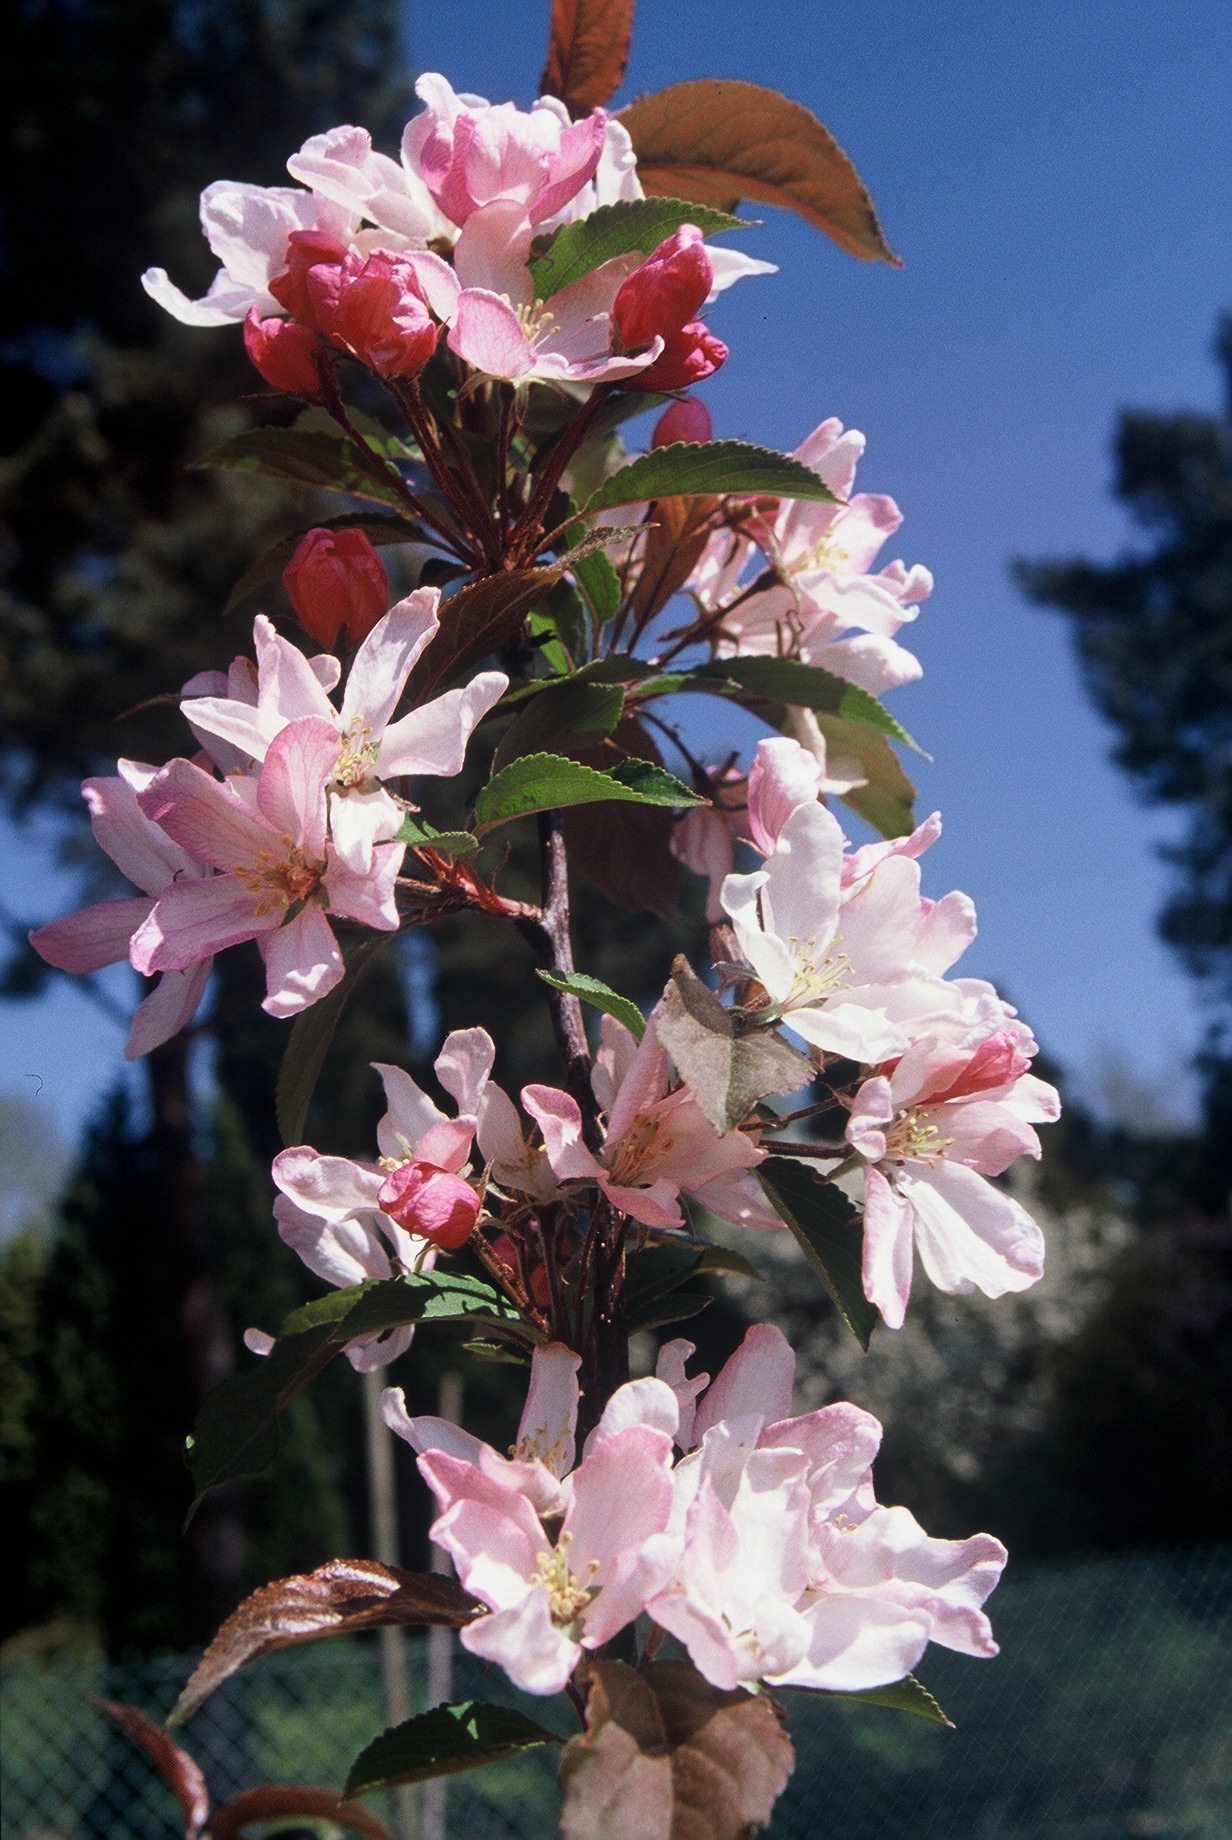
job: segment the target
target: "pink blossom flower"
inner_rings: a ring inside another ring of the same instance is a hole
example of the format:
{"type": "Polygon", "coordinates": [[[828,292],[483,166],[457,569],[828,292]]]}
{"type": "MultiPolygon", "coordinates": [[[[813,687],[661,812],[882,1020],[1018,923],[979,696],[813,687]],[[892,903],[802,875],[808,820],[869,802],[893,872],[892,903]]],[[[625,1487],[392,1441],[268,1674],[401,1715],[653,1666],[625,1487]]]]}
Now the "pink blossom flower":
{"type": "Polygon", "coordinates": [[[845,1135],[865,1161],[863,1288],[891,1328],[901,1327],[910,1290],[915,1246],[931,1280],[943,1291],[965,1295],[977,1287],[991,1298],[1026,1289],[1043,1275],[1044,1243],[1038,1226],[1015,1199],[983,1178],[1001,1174],[1018,1155],[1041,1153],[1033,1123],[1055,1121],[1061,1107],[1054,1088],[1027,1072],[1035,1044],[1024,1026],[1009,1022],[973,1042],[957,1043],[936,1034],[917,1039],[891,1068],[860,1085],[845,1135]]]}
{"type": "Polygon", "coordinates": [[[267,967],[266,1010],[285,1017],[316,1002],[343,977],[343,959],[326,915],[329,911],[387,932],[399,925],[393,890],[405,847],[392,842],[374,847],[369,873],[351,871],[328,838],[326,789],[337,769],[340,742],[332,725],[311,717],[290,724],[271,742],[257,782],[220,781],[185,759],[172,760],[137,796],[142,811],[199,864],[219,871],[217,875],[182,879],[165,888],[131,942],[130,959],[139,971],[184,970],[226,947],[256,937],[267,967]]]}
{"type": "Polygon", "coordinates": [[[280,318],[264,317],[255,303],[249,310],[244,322],[245,346],[251,361],[263,379],[277,390],[316,401],[321,399],[320,348],[315,334],[306,327],[280,318]]]}
{"type": "Polygon", "coordinates": [[[823,422],[792,455],[813,469],[844,503],[830,505],[785,499],[759,525],[746,520],[740,532],[719,531],[711,540],[688,585],[705,610],[731,606],[717,629],[719,654],[793,655],[877,693],[919,677],[920,665],[894,638],[902,625],[916,617],[916,603],[932,592],[932,577],[926,569],[896,561],[874,573],[872,565],[880,548],[903,520],[895,502],[884,495],[850,494],[856,463],[864,449],[864,436],[833,419],[823,422]],[[773,585],[747,593],[763,563],[760,550],[779,578],[773,585]]]}
{"type": "Polygon", "coordinates": [[[781,820],[794,795],[790,776],[776,767],[764,775],[755,796],[761,835],[775,845],[762,870],[726,878],[721,896],[744,957],[785,1022],[808,1042],[827,1051],[874,1065],[906,1050],[908,1020],[955,1011],[963,996],[941,978],[974,932],[973,908],[961,894],[934,905],[920,899],[918,864],[908,855],[890,853],[856,884],[843,888],[844,836],[832,814],[816,801],[797,805],[781,820]]]}
{"type": "Polygon", "coordinates": [[[682,1225],[681,1192],[724,1219],[745,1225],[778,1228],[783,1224],[769,1209],[747,1173],[765,1154],[742,1130],[718,1133],[705,1117],[686,1085],[670,1086],[668,1057],[657,1041],[652,1017],[640,1045],[623,1025],[606,1015],[601,1021],[601,1046],[591,1078],[596,1097],[607,1118],[602,1157],[596,1157],[583,1142],[581,1112],[571,1094],[538,1084],[522,1089],[523,1104],[540,1126],[549,1163],[559,1181],[578,1180],[597,1183],[612,1205],[651,1227],[666,1228],[682,1225]]]}
{"type": "Polygon", "coordinates": [[[576,1468],[573,1464],[577,1356],[553,1344],[534,1353],[531,1388],[512,1462],[440,1420],[408,1418],[400,1395],[384,1395],[387,1421],[420,1451],[419,1466],[441,1509],[431,1536],[452,1555],[462,1584],[489,1606],[489,1613],[459,1632],[468,1651],[499,1663],[522,1690],[545,1695],[562,1689],[585,1649],[598,1648],[634,1620],[670,1573],[676,1544],[666,1532],[673,1502],[671,1463],[676,1414],[673,1392],[658,1379],[632,1382],[614,1393],[576,1468]]]}
{"type": "Polygon", "coordinates": [[[253,623],[258,675],[256,702],[230,696],[193,698],[182,706],[194,729],[221,739],[254,760],[263,760],[272,742],[291,722],[309,718],[332,726],[338,742],[330,783],[330,827],[334,851],[358,875],[369,873],[374,851],[396,835],[406,809],[380,784],[385,779],[415,775],[451,776],[460,772],[472,728],[501,697],[509,681],[502,672],[479,672],[468,684],[433,699],[396,720],[391,720],[414,664],[438,630],[439,591],[420,588],[379,619],[353,658],[340,710],[326,694],[339,680],[339,661],[326,655],[311,660],[279,635],[263,615],[253,623]]]}
{"type": "MultiPolygon", "coordinates": [[[[459,1107],[457,1116],[450,1119],[404,1070],[387,1064],[374,1064],[383,1081],[388,1108],[377,1128],[380,1164],[322,1155],[307,1145],[291,1147],[276,1156],[271,1173],[280,1192],[274,1208],[280,1236],[315,1274],[339,1288],[433,1267],[438,1247],[430,1229],[439,1228],[439,1182],[427,1196],[426,1218],[418,1218],[413,1206],[388,1212],[385,1199],[390,1179],[402,1171],[431,1171],[461,1185],[474,1136],[477,1111],[491,1068],[495,1048],[484,1030],[452,1031],[435,1063],[438,1079],[459,1107]]],[[[347,1356],[358,1369],[387,1365],[408,1347],[412,1331],[407,1327],[350,1346],[347,1356]]]]}
{"type": "Polygon", "coordinates": [[[680,1441],[690,1452],[676,1468],[672,1529],[682,1542],[673,1580],[646,1606],[652,1618],[684,1642],[697,1668],[714,1684],[725,1689],[759,1680],[842,1692],[863,1690],[901,1679],[916,1665],[929,1640],[972,1655],[997,1653],[982,1606],[1005,1564],[1005,1548],[987,1534],[958,1542],[931,1539],[905,1509],[878,1506],[869,1467],[881,1441],[881,1426],[871,1415],[843,1402],[800,1417],[790,1416],[794,1355],[779,1330],[757,1324],[696,1406],[697,1385],[683,1375],[691,1345],[671,1342],[661,1353],[659,1370],[682,1402],[680,1441]]]}
{"type": "Polygon", "coordinates": [[[468,284],[460,294],[455,321],[448,335],[449,348],[482,373],[519,384],[533,381],[594,383],[624,381],[648,369],[664,349],[662,340],[654,337],[640,353],[626,355],[614,349],[612,307],[621,283],[637,265],[636,255],[615,257],[553,295],[547,303],[530,304],[515,297],[518,292],[529,293],[529,270],[526,289],[501,289],[468,284]]]}
{"type": "MultiPolygon", "coordinates": [[[[46,962],[71,973],[87,974],[129,958],[132,939],[147,920],[159,897],[174,884],[194,882],[208,872],[144,813],[137,799],[158,772],[152,765],[120,759],[117,777],[89,778],[81,784],[96,842],[145,896],[95,903],[30,932],[30,943],[46,962]]],[[[136,1008],[125,1049],[126,1059],[138,1058],[171,1038],[192,1019],[205,992],[213,961],[208,955],[187,968],[164,970],[155,987],[136,1008]]]]}

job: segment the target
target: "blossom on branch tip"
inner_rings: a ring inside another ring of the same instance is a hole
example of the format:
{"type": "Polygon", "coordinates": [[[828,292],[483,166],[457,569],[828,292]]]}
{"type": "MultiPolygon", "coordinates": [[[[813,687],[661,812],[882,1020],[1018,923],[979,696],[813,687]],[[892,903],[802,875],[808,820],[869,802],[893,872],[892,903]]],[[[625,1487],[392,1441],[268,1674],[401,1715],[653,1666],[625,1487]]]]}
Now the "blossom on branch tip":
{"type": "Polygon", "coordinates": [[[262,317],[260,308],[253,305],[244,320],[244,341],[249,358],[263,379],[275,389],[315,401],[321,397],[320,349],[316,335],[308,328],[288,320],[262,317]]]}
{"type": "Polygon", "coordinates": [[[624,280],[614,298],[611,313],[618,351],[639,351],[662,341],[658,357],[627,388],[666,391],[683,388],[714,373],[727,358],[728,350],[696,317],[711,291],[714,270],[701,230],[687,223],[660,244],[650,257],[624,280]]]}
{"type": "Polygon", "coordinates": [[[740,1129],[719,1133],[704,1115],[687,1085],[670,1086],[668,1057],[656,1038],[653,1016],[640,1045],[623,1025],[605,1014],[600,1023],[601,1045],[591,1077],[595,1096],[607,1119],[601,1156],[594,1155],[583,1141],[581,1109],[569,1093],[539,1084],[522,1089],[523,1103],[542,1131],[547,1158],[557,1179],[596,1182],[613,1206],[649,1227],[670,1228],[683,1224],[680,1196],[684,1193],[722,1218],[743,1225],[781,1229],[782,1223],[767,1206],[749,1172],[766,1154],[740,1129]]]}
{"type": "Polygon", "coordinates": [[[200,865],[219,873],[177,881],[163,891],[131,941],[130,959],[138,971],[184,970],[228,946],[256,938],[266,965],[267,994],[263,1007],[277,1016],[293,1015],[326,995],[343,977],[343,959],[326,915],[331,912],[386,932],[399,926],[393,891],[405,846],[390,842],[374,847],[367,873],[351,871],[327,836],[327,788],[338,764],[339,742],[333,726],[311,716],[287,725],[271,743],[255,785],[219,781],[188,760],[176,759],[160,770],[137,796],[140,809],[200,865]]]}
{"type": "Polygon", "coordinates": [[[1039,1227],[1018,1201],[984,1178],[1001,1174],[1020,1154],[1041,1155],[1034,1123],[1055,1121],[1061,1106],[1055,1089],[1028,1072],[1035,1045],[1026,1027],[1007,1018],[999,1028],[958,1044],[939,1033],[921,1035],[891,1067],[860,1084],[845,1135],[865,1162],[863,1288],[891,1329],[902,1326],[911,1283],[915,1248],[929,1277],[944,1292],[966,1294],[977,1288],[991,1297],[1026,1289],[1043,1275],[1044,1243],[1039,1227]]]}

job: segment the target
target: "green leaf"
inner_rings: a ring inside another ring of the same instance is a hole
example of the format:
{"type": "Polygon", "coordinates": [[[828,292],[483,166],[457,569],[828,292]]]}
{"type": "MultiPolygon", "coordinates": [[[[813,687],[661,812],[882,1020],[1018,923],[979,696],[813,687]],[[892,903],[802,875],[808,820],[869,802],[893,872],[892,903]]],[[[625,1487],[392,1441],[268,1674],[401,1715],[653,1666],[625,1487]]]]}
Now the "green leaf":
{"type": "Polygon", "coordinates": [[[675,807],[691,806],[700,802],[695,794],[663,769],[645,761],[625,760],[606,773],[566,758],[547,753],[523,756],[496,773],[478,795],[475,808],[475,823],[480,832],[535,812],[604,801],[626,802],[675,807]]]}
{"type": "Polygon", "coordinates": [[[751,1262],[735,1251],[722,1246],[708,1246],[702,1253],[698,1270],[702,1273],[726,1273],[740,1276],[760,1282],[764,1281],[763,1275],[751,1262]]]}
{"type": "Polygon", "coordinates": [[[661,1325],[698,1312],[713,1300],[707,1293],[684,1293],[682,1287],[700,1273],[703,1257],[701,1248],[668,1240],[653,1242],[628,1254],[626,1264],[626,1307],[629,1332],[661,1325]],[[666,1299],[673,1300],[665,1315],[666,1299]]]}
{"type": "Polygon", "coordinates": [[[479,848],[479,839],[469,832],[463,831],[440,832],[431,825],[408,814],[395,835],[395,840],[402,841],[413,847],[425,847],[453,857],[467,856],[479,848]]]}
{"type": "Polygon", "coordinates": [[[611,1016],[621,1023],[640,1041],[644,1034],[646,1023],[642,1013],[632,1001],[614,991],[603,982],[586,974],[572,973],[563,976],[538,967],[537,975],[552,988],[566,992],[611,1016]]]}
{"type": "Polygon", "coordinates": [[[385,1731],[363,1750],[350,1768],[344,1793],[348,1797],[464,1772],[506,1759],[543,1745],[564,1743],[563,1739],[514,1710],[469,1700],[440,1706],[385,1731]]]}
{"type": "Polygon", "coordinates": [[[826,741],[830,761],[851,756],[859,761],[867,777],[867,783],[843,795],[844,802],[885,838],[909,835],[915,825],[914,806],[915,789],[885,736],[862,723],[820,711],[815,717],[826,741]]]}
{"type": "Polygon", "coordinates": [[[900,1681],[880,1688],[842,1693],[831,1693],[826,1696],[858,1701],[907,1712],[952,1729],[954,1725],[930,1691],[911,1674],[900,1681]]]}
{"type": "MultiPolygon", "coordinates": [[[[573,584],[558,577],[529,617],[530,637],[555,673],[564,676],[572,673],[586,661],[589,649],[589,625],[583,600],[573,584]]],[[[562,559],[558,566],[562,571],[565,565],[562,559]]]]}
{"type": "Polygon", "coordinates": [[[619,609],[621,598],[620,578],[609,556],[603,550],[597,550],[571,563],[572,572],[597,624],[601,627],[614,618],[619,609]]]}
{"type": "Polygon", "coordinates": [[[880,1321],[879,1313],[864,1295],[862,1282],[863,1216],[838,1187],[801,1159],[771,1156],[755,1172],[772,1205],[786,1223],[853,1334],[867,1352],[874,1326],[880,1321]]]}
{"type": "Polygon", "coordinates": [[[828,503],[841,503],[814,471],[798,461],[770,449],[736,440],[702,443],[678,443],[650,451],[609,477],[592,497],[584,509],[589,513],[616,506],[680,494],[758,494],[828,503]]]}
{"type": "MultiPolygon", "coordinates": [[[[257,590],[280,582],[284,570],[307,533],[300,532],[278,540],[246,569],[233,588],[223,611],[224,618],[257,590]]],[[[398,545],[429,540],[419,526],[409,520],[383,515],[354,515],[321,522],[311,528],[332,531],[359,530],[377,547],[398,545]]]]}
{"type": "Polygon", "coordinates": [[[336,1297],[321,1298],[289,1319],[293,1332],[279,1336],[269,1354],[210,1393],[204,1400],[195,1432],[189,1442],[189,1466],[200,1495],[212,1485],[265,1468],[279,1451],[279,1414],[328,1363],[352,1341],[413,1323],[482,1321],[488,1327],[533,1336],[490,1284],[460,1274],[408,1274],[341,1293],[348,1306],[340,1316],[336,1297]]]}
{"type": "Polygon", "coordinates": [[[587,745],[612,733],[623,714],[624,690],[621,685],[601,685],[571,675],[545,688],[542,693],[529,700],[516,716],[492,758],[497,772],[518,758],[577,740],[587,745]]]}
{"type": "Polygon", "coordinates": [[[647,256],[685,223],[695,224],[707,236],[748,226],[745,221],[709,207],[672,198],[649,198],[616,202],[562,226],[530,264],[536,299],[546,300],[612,258],[635,251],[647,256]]]}
{"type": "Polygon", "coordinates": [[[512,571],[487,576],[465,584],[439,604],[440,628],[415,665],[407,684],[407,702],[415,708],[485,654],[498,651],[519,634],[524,620],[536,606],[543,603],[553,585],[559,581],[565,564],[512,571]]]}
{"type": "Polygon", "coordinates": [[[303,486],[322,487],[403,507],[403,501],[396,489],[364,451],[345,436],[267,427],[247,430],[228,438],[189,465],[195,470],[223,470],[274,477],[303,486]]]}
{"type": "Polygon", "coordinates": [[[275,1094],[276,1117],[283,1143],[289,1147],[302,1141],[305,1119],[324,1061],[343,1010],[370,960],[391,935],[370,938],[348,953],[344,979],[321,1000],[302,1013],[293,1024],[280,1065],[275,1094]]]}
{"type": "Polygon", "coordinates": [[[705,688],[708,679],[730,680],[754,698],[794,705],[832,714],[883,733],[922,754],[918,744],[872,694],[821,668],[790,658],[750,657],[711,661],[692,673],[699,688],[705,688]]]}

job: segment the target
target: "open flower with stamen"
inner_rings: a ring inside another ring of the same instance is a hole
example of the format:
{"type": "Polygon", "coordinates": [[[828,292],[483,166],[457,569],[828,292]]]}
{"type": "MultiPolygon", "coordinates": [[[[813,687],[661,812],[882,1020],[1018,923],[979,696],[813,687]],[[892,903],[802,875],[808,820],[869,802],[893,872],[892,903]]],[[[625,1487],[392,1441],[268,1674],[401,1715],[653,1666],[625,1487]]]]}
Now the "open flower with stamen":
{"type": "Polygon", "coordinates": [[[673,1530],[683,1541],[672,1582],[647,1607],[652,1618],[683,1641],[695,1665],[715,1685],[725,1689],[760,1681],[838,1691],[860,1691],[900,1680],[915,1666],[930,1640],[967,1654],[991,1657],[998,1651],[981,1606],[998,1580],[1006,1555],[999,1542],[983,1533],[963,1541],[933,1540],[906,1510],[876,1503],[870,1467],[882,1437],[877,1419],[844,1402],[798,1417],[791,1416],[795,1355],[778,1329],[756,1324],[696,1405],[684,1369],[691,1345],[671,1342],[660,1354],[660,1370],[683,1404],[680,1441],[690,1452],[676,1468],[673,1530]]]}
{"type": "Polygon", "coordinates": [[[684,1193],[720,1217],[742,1225],[782,1228],[748,1173],[766,1153],[742,1130],[720,1133],[705,1117],[687,1085],[671,1086],[668,1056],[658,1042],[652,1017],[641,1044],[613,1017],[602,1017],[601,1046],[592,1075],[595,1096],[607,1119],[602,1156],[593,1155],[583,1140],[581,1111],[572,1096],[558,1089],[536,1085],[523,1088],[522,1101],[541,1128],[548,1160],[558,1180],[596,1182],[613,1206],[650,1227],[669,1228],[683,1224],[680,1196],[684,1193]]]}
{"type": "Polygon", "coordinates": [[[343,978],[343,958],[326,914],[336,914],[382,931],[395,931],[399,923],[393,890],[405,847],[393,842],[376,845],[367,871],[358,873],[345,862],[327,835],[327,789],[337,769],[340,745],[335,726],[309,716],[285,726],[270,744],[257,780],[233,777],[224,783],[186,759],[171,760],[137,795],[141,811],[199,864],[218,874],[181,879],[164,889],[130,944],[130,960],[139,971],[183,970],[232,945],[256,938],[266,965],[267,994],[263,1007],[276,1016],[293,1015],[320,999],[343,978]]]}
{"type": "Polygon", "coordinates": [[[260,614],[253,624],[258,673],[256,704],[229,696],[190,699],[182,707],[194,729],[222,739],[255,760],[263,760],[271,743],[292,722],[306,717],[331,724],[339,741],[330,783],[330,830],[335,851],[357,875],[366,873],[376,851],[396,834],[406,810],[380,783],[387,779],[414,775],[453,776],[461,770],[471,731],[507,688],[508,678],[502,671],[479,671],[466,686],[451,690],[392,720],[414,664],[438,631],[439,591],[421,588],[399,602],[377,622],[354,655],[340,708],[335,708],[327,693],[339,679],[340,667],[327,653],[309,660],[260,614]]]}
{"type": "Polygon", "coordinates": [[[431,1537],[453,1557],[461,1584],[489,1606],[489,1612],[459,1632],[466,1649],[503,1667],[517,1686],[530,1693],[549,1694],[563,1689],[584,1651],[600,1647],[636,1618],[671,1572],[677,1545],[667,1531],[673,1503],[671,1468],[677,1413],[672,1389],[655,1378],[629,1383],[614,1393],[576,1468],[573,1464],[577,1356],[551,1344],[534,1353],[531,1389],[512,1461],[439,1420],[408,1417],[400,1395],[385,1394],[386,1420],[419,1451],[419,1466],[441,1509],[431,1537]]]}
{"type": "Polygon", "coordinates": [[[783,1021],[812,1045],[863,1063],[876,1064],[906,1050],[911,1019],[951,1013],[962,999],[942,976],[974,934],[974,910],[965,896],[954,894],[935,904],[921,900],[919,864],[909,855],[889,853],[866,875],[844,888],[845,837],[833,815],[817,801],[795,805],[783,822],[767,787],[758,799],[763,832],[773,832],[773,848],[762,870],[726,878],[721,897],[745,959],[783,1021]]]}
{"type": "MultiPolygon", "coordinates": [[[[430,1270],[441,1242],[433,1190],[419,1183],[420,1212],[389,1184],[405,1170],[449,1179],[453,1208],[463,1187],[478,1205],[473,1187],[460,1175],[470,1157],[478,1106],[492,1066],[494,1046],[482,1028],[451,1032],[434,1064],[439,1080],[458,1106],[458,1115],[450,1119],[402,1068],[374,1062],[384,1086],[388,1109],[377,1126],[379,1160],[371,1163],[322,1154],[306,1144],[288,1148],[275,1157],[271,1173],[280,1192],[273,1206],[280,1236],[317,1275],[339,1288],[393,1276],[400,1270],[430,1270]]],[[[347,1352],[354,1366],[383,1367],[408,1347],[412,1332],[406,1328],[352,1345],[347,1352]]]]}
{"type": "Polygon", "coordinates": [[[891,1328],[901,1328],[909,1295],[916,1247],[929,1278],[944,1292],[966,1294],[977,1288],[991,1297],[1026,1289],[1043,1275],[1044,1242],[1040,1229],[1019,1202],[984,1178],[1002,1173],[1019,1154],[1041,1155],[1034,1124],[1056,1120],[1061,1106],[1055,1089],[1028,1071],[1035,1044],[1024,1026],[1006,1018],[1001,1027],[962,1044],[936,1033],[917,1040],[891,1068],[860,1085],[845,1135],[865,1161],[863,1288],[891,1328]]]}
{"type": "Polygon", "coordinates": [[[876,554],[903,521],[895,500],[881,494],[851,494],[856,464],[864,448],[864,436],[833,418],[822,423],[792,455],[817,473],[843,503],[825,504],[789,499],[742,516],[736,530],[720,530],[712,537],[687,586],[705,611],[723,615],[715,631],[719,654],[792,655],[877,693],[920,677],[921,665],[894,638],[903,624],[916,618],[917,604],[932,591],[930,571],[896,561],[874,572],[876,554]]]}

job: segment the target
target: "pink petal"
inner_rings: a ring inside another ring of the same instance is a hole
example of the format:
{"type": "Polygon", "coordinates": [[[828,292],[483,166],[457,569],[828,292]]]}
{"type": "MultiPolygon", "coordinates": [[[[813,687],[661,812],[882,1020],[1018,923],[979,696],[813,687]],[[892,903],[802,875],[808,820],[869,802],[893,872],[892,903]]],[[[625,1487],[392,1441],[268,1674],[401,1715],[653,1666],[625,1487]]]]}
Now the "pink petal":
{"type": "Polygon", "coordinates": [[[155,770],[133,762],[120,761],[120,775],[108,778],[89,778],[82,782],[82,793],[91,815],[91,825],[96,841],[121,870],[144,893],[154,895],[184,872],[197,873],[197,867],[178,845],[140,809],[136,794],[153,777],[155,770]]]}
{"type": "Polygon", "coordinates": [[[429,588],[416,590],[385,613],[362,643],[350,667],[339,722],[345,734],[353,722],[361,722],[376,737],[383,732],[401,696],[412,667],[438,629],[439,589],[429,588]]]}
{"type": "Polygon", "coordinates": [[[530,1385],[520,1421],[515,1452],[518,1461],[540,1460],[557,1478],[564,1477],[573,1466],[575,1433],[579,1399],[577,1374],[581,1357],[559,1342],[537,1346],[532,1356],[530,1385]]]}
{"type": "Polygon", "coordinates": [[[96,903],[31,931],[28,936],[31,944],[45,962],[65,971],[81,974],[90,973],[128,958],[131,939],[151,912],[154,902],[148,897],[96,903]]]}
{"type": "Polygon", "coordinates": [[[310,901],[295,919],[260,937],[259,945],[266,967],[267,995],[261,1006],[270,1014],[282,1017],[295,1015],[320,999],[342,980],[345,969],[341,952],[322,907],[310,901]]]}
{"type": "Polygon", "coordinates": [[[223,871],[254,862],[260,855],[273,851],[281,854],[281,840],[273,827],[232,788],[185,759],[174,759],[160,770],[136,799],[142,811],[201,864],[223,871]]]}
{"type": "Polygon", "coordinates": [[[320,1154],[308,1146],[296,1146],[280,1152],[273,1161],[272,1170],[274,1181],[286,1197],[303,1211],[336,1222],[376,1209],[378,1194],[384,1178],[379,1171],[367,1169],[348,1159],[320,1154]]]}
{"type": "Polygon", "coordinates": [[[449,691],[408,714],[387,729],[378,756],[378,773],[385,778],[408,773],[452,777],[461,771],[469,738],[478,721],[498,702],[508,685],[508,677],[502,672],[480,672],[464,688],[449,691]]]}
{"type": "Polygon", "coordinates": [[[170,1039],[192,1020],[204,995],[213,966],[213,958],[207,958],[185,970],[163,972],[155,988],[139,1005],[134,1015],[125,1049],[125,1058],[132,1060],[142,1056],[170,1039]]]}
{"type": "Polygon", "coordinates": [[[550,1164],[558,1180],[595,1179],[605,1172],[582,1140],[582,1116],[575,1100],[564,1091],[532,1084],[522,1089],[523,1106],[540,1126],[550,1164]]]}
{"type": "Polygon", "coordinates": [[[796,1357],[782,1332],[769,1323],[751,1326],[741,1344],[720,1371],[696,1410],[692,1433],[694,1443],[700,1442],[706,1431],[724,1419],[754,1414],[768,1424],[790,1416],[796,1357]]]}
{"type": "Polygon", "coordinates": [[[459,297],[456,318],[447,338],[448,347],[475,368],[490,376],[516,382],[531,372],[534,364],[534,352],[521,320],[505,299],[485,288],[463,289],[459,297]]]}
{"type": "Polygon", "coordinates": [[[902,1328],[911,1285],[913,1256],[912,1206],[895,1191],[876,1169],[870,1168],[865,1172],[865,1193],[862,1280],[865,1295],[880,1311],[888,1328],[902,1328]]]}
{"type": "Polygon", "coordinates": [[[156,971],[183,970],[209,956],[279,926],[279,912],[259,912],[262,900],[231,875],[217,875],[174,884],[166,889],[131,942],[129,956],[134,968],[146,974],[156,971]]]}
{"type": "Polygon", "coordinates": [[[312,716],[289,723],[270,743],[258,783],[257,798],[259,809],[288,843],[303,850],[313,861],[323,862],[326,852],[326,788],[337,766],[341,745],[335,724],[312,716]]]}

